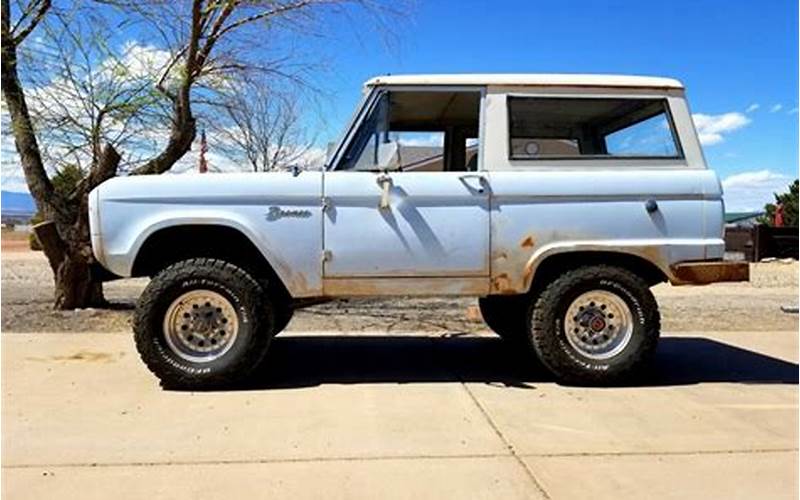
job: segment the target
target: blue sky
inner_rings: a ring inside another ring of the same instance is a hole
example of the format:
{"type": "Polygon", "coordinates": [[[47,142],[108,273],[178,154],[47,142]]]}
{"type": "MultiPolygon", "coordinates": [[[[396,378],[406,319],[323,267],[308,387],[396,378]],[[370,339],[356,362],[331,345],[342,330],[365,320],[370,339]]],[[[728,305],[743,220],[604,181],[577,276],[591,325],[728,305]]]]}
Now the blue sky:
{"type": "MultiPolygon", "coordinates": [[[[555,1],[419,0],[409,8],[409,17],[393,21],[395,36],[388,42],[367,25],[373,20],[361,14],[345,21],[339,15],[327,20],[324,36],[301,38],[301,50],[325,58],[328,68],[315,79],[322,94],[325,126],[318,134],[321,145],[337,136],[359,99],[362,83],[372,76],[390,73],[522,72],[613,73],[670,76],[684,81],[709,164],[723,178],[729,210],[759,209],[775,189],[781,189],[798,174],[798,14],[796,1],[695,0],[671,2],[570,0],[555,1]]],[[[134,29],[115,32],[112,38],[121,43],[152,43],[152,39],[134,29]]],[[[4,158],[4,190],[9,183],[8,158],[4,158]]]]}

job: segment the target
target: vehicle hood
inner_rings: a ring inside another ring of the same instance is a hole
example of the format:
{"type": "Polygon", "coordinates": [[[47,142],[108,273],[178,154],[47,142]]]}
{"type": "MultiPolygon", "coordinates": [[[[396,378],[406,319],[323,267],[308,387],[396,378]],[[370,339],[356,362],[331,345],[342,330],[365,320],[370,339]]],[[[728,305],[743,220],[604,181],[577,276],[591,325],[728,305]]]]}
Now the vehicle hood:
{"type": "Polygon", "coordinates": [[[321,196],[321,172],[303,171],[297,175],[287,172],[177,174],[148,175],[115,177],[101,184],[93,193],[98,202],[159,203],[201,205],[246,205],[250,204],[279,203],[281,199],[310,196],[314,197],[321,196]]]}

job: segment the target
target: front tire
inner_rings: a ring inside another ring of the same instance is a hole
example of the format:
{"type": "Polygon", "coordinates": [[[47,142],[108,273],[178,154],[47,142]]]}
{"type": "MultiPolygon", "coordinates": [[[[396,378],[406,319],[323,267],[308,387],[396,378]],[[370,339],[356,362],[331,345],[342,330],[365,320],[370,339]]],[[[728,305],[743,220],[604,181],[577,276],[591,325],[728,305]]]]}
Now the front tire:
{"type": "Polygon", "coordinates": [[[152,279],[139,299],[133,322],[136,345],[142,359],[166,388],[201,390],[229,386],[245,379],[261,361],[266,353],[274,326],[275,309],[261,285],[241,268],[220,260],[197,258],[179,262],[168,267],[152,279]]]}
{"type": "Polygon", "coordinates": [[[606,385],[620,382],[632,376],[643,368],[653,358],[660,332],[660,317],[657,304],[646,282],[626,269],[603,265],[596,265],[577,268],[564,273],[547,285],[531,305],[528,315],[529,334],[532,346],[541,362],[562,382],[581,385],[606,385]]]}

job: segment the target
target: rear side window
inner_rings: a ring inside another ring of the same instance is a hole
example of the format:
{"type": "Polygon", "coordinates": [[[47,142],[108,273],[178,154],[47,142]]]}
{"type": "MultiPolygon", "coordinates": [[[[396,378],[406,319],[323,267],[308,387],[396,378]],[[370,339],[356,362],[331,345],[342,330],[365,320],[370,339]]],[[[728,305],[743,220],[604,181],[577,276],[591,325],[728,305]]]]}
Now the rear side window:
{"type": "Polygon", "coordinates": [[[646,159],[683,158],[665,99],[581,98],[549,98],[508,96],[510,142],[510,159],[515,160],[601,158],[642,158],[646,159]]]}

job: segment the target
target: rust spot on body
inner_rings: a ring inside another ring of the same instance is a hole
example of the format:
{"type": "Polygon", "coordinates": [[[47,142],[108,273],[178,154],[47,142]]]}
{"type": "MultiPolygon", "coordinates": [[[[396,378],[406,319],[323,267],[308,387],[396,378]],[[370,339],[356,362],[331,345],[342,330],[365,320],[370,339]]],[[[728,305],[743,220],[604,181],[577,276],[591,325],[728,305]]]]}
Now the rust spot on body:
{"type": "Polygon", "coordinates": [[[534,260],[531,260],[526,263],[524,270],[523,279],[525,284],[529,283],[532,276],[534,264],[534,260]]]}
{"type": "Polygon", "coordinates": [[[535,246],[535,240],[532,235],[528,235],[521,243],[521,247],[524,248],[531,248],[535,246]]]}
{"type": "Polygon", "coordinates": [[[735,262],[713,261],[711,262],[696,262],[680,263],[670,267],[676,278],[672,283],[676,285],[689,284],[705,284],[717,282],[728,282],[749,281],[749,264],[746,262],[735,262]]]}
{"type": "Polygon", "coordinates": [[[456,295],[454,296],[467,295],[481,296],[489,292],[486,277],[464,278],[454,279],[446,278],[394,277],[392,278],[330,278],[323,280],[323,295],[327,297],[394,296],[408,295],[412,289],[415,296],[456,295]]]}
{"type": "Polygon", "coordinates": [[[500,294],[517,294],[518,292],[511,287],[511,281],[507,273],[501,273],[492,279],[492,290],[500,294]]]}
{"type": "Polygon", "coordinates": [[[507,259],[507,253],[503,251],[499,250],[492,253],[492,260],[498,261],[499,260],[503,260],[507,259]]]}
{"type": "Polygon", "coordinates": [[[664,254],[662,248],[655,246],[642,246],[637,253],[642,257],[657,265],[664,260],[664,254]]]}

